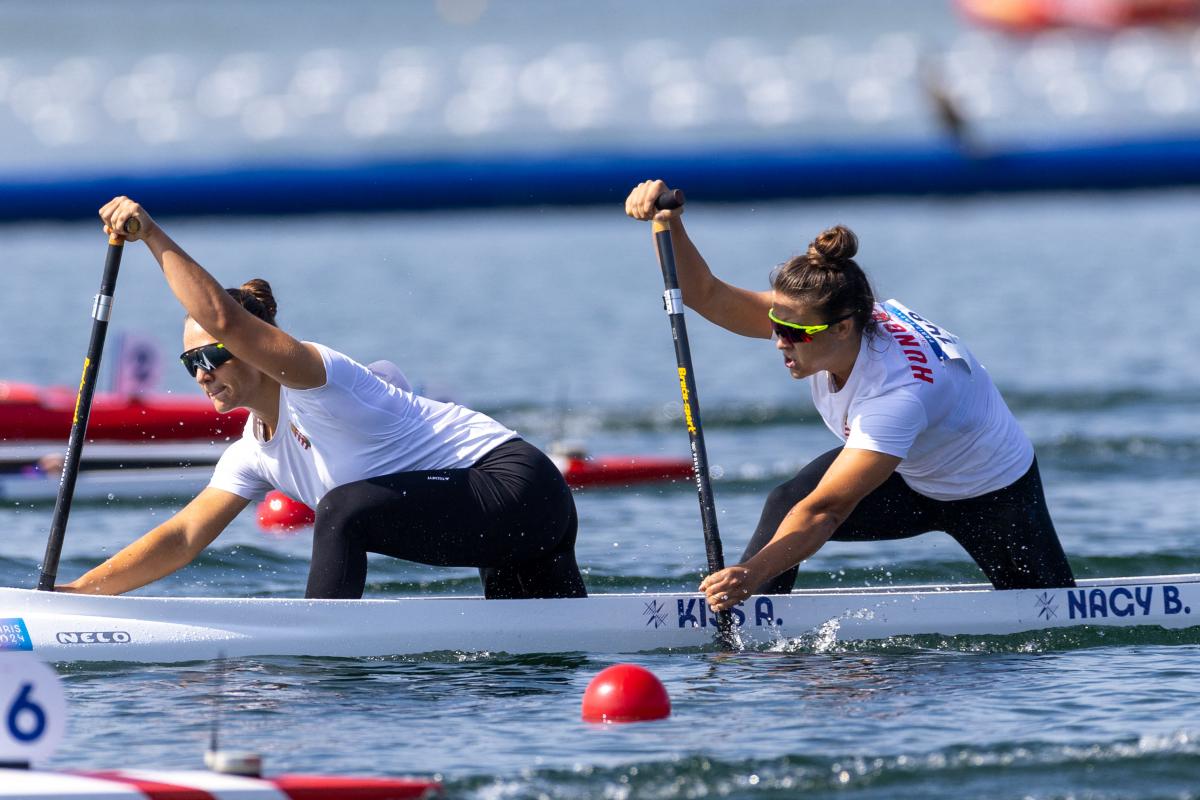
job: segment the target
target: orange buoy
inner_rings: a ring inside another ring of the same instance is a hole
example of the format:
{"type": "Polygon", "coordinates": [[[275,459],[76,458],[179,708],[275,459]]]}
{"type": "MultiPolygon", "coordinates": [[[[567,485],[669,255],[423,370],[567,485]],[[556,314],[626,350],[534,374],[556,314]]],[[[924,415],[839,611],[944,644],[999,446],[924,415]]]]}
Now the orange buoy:
{"type": "Polygon", "coordinates": [[[306,505],[289,497],[280,491],[272,491],[259,504],[257,510],[257,519],[261,529],[274,532],[292,532],[299,528],[311,525],[316,517],[313,510],[306,505]]]}
{"type": "Polygon", "coordinates": [[[585,691],[582,703],[582,717],[585,721],[603,723],[619,723],[657,720],[669,716],[671,711],[670,699],[661,681],[649,670],[634,664],[617,664],[604,669],[593,678],[585,691]]]}

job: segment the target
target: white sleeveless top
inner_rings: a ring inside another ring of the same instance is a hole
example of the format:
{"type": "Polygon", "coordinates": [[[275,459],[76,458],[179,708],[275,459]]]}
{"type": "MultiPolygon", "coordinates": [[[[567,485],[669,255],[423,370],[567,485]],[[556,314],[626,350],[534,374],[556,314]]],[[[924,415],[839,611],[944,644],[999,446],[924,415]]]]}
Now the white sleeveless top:
{"type": "Polygon", "coordinates": [[[912,489],[936,500],[956,500],[979,496],[1008,486],[1028,472],[1034,457],[1033,446],[1002,399],[985,369],[955,336],[892,299],[875,306],[876,335],[864,335],[858,357],[846,385],[837,390],[828,371],[812,376],[812,394],[816,407],[828,427],[848,446],[903,458],[897,470],[912,489]]]}
{"type": "Polygon", "coordinates": [[[281,387],[278,426],[271,440],[263,441],[257,416],[251,413],[241,438],[228,447],[217,464],[209,485],[251,500],[263,498],[273,487],[314,508],[332,488],[363,479],[405,471],[468,468],[497,446],[519,435],[487,416],[458,405],[430,400],[388,381],[347,356],[315,342],[327,373],[324,386],[301,390],[281,387]]]}

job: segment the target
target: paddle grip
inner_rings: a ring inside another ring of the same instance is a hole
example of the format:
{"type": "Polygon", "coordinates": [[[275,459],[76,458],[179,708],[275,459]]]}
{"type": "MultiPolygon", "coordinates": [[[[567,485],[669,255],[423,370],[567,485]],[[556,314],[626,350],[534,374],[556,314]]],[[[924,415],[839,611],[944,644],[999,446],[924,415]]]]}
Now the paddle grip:
{"type": "Polygon", "coordinates": [[[656,199],[655,204],[655,208],[659,210],[672,210],[682,208],[685,202],[685,197],[683,191],[678,189],[672,190],[664,190],[656,199]]]}

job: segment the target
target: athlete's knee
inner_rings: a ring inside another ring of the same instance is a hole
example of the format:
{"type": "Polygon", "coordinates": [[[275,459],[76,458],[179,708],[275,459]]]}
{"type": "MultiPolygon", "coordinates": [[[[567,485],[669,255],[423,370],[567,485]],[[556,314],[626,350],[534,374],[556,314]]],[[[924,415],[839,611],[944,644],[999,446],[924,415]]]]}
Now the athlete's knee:
{"type": "Polygon", "coordinates": [[[810,492],[801,486],[799,497],[793,481],[789,481],[773,488],[768,494],[764,504],[764,512],[772,511],[776,515],[781,517],[810,492]]]}
{"type": "Polygon", "coordinates": [[[314,538],[344,538],[358,535],[361,531],[364,512],[363,504],[355,497],[355,493],[348,485],[331,490],[320,501],[315,512],[314,531],[314,538]]]}
{"type": "Polygon", "coordinates": [[[803,468],[792,478],[785,482],[774,487],[768,495],[764,508],[777,510],[781,516],[814,491],[822,480],[828,467],[823,458],[815,460],[803,468]]]}
{"type": "Polygon", "coordinates": [[[773,488],[768,494],[763,506],[759,522],[741,557],[742,562],[747,560],[768,544],[786,515],[794,506],[810,494],[816,487],[824,473],[810,464],[793,478],[773,488]]]}
{"type": "Polygon", "coordinates": [[[348,484],[333,488],[322,497],[315,510],[316,514],[327,517],[342,513],[353,505],[352,500],[352,485],[348,484]]]}

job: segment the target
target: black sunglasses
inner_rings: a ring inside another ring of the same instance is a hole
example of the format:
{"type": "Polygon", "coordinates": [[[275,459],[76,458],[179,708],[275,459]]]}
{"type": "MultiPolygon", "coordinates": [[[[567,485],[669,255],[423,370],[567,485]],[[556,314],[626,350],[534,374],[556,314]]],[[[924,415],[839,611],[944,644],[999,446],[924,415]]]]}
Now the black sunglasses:
{"type": "Polygon", "coordinates": [[[208,372],[212,372],[218,367],[232,359],[233,355],[220,343],[212,343],[190,349],[180,354],[180,360],[187,372],[194,378],[199,370],[203,369],[208,372]]]}

